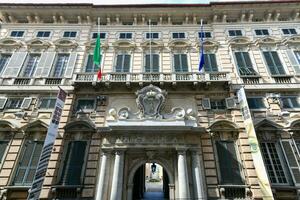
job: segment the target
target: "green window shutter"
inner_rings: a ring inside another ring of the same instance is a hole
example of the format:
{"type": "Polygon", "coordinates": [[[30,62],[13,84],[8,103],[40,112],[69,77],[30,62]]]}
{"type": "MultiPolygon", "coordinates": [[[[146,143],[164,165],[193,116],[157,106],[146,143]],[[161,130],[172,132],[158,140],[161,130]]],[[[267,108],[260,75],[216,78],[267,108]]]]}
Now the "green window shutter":
{"type": "Polygon", "coordinates": [[[300,74],[300,62],[299,64],[300,58],[300,52],[298,51],[293,52],[293,51],[289,49],[287,50],[286,51],[288,56],[291,64],[295,70],[296,73],[299,74],[300,74]]]}
{"type": "Polygon", "coordinates": [[[122,65],[123,59],[123,55],[117,55],[116,68],[116,72],[122,72],[122,65]]]}
{"type": "Polygon", "coordinates": [[[124,56],[124,61],[123,72],[129,72],[130,68],[130,62],[131,56],[129,55],[124,55],[125,57],[124,56]]]}
{"type": "Polygon", "coordinates": [[[215,71],[214,72],[218,71],[218,68],[216,59],[216,55],[214,54],[209,54],[210,61],[211,65],[211,71],[215,71]]]}
{"type": "Polygon", "coordinates": [[[300,185],[300,166],[296,157],[295,152],[297,152],[295,148],[294,150],[291,144],[292,142],[288,140],[282,140],[281,143],[281,145],[283,149],[283,151],[287,160],[288,166],[289,164],[289,169],[292,175],[294,183],[297,185],[300,185]]]}
{"type": "Polygon", "coordinates": [[[245,63],[243,61],[242,52],[235,52],[236,62],[237,60],[237,65],[239,69],[244,68],[245,68],[245,63]]]}
{"type": "Polygon", "coordinates": [[[243,180],[241,174],[240,168],[240,164],[237,158],[235,147],[235,145],[233,141],[217,141],[216,144],[219,162],[220,171],[221,175],[221,184],[231,184],[238,185],[243,184],[243,180]]]}
{"type": "Polygon", "coordinates": [[[145,56],[145,72],[151,72],[150,65],[150,55],[149,54],[145,56]]]}
{"type": "Polygon", "coordinates": [[[205,72],[210,72],[211,71],[210,66],[210,62],[208,54],[204,54],[204,68],[205,72]]]}
{"type": "Polygon", "coordinates": [[[4,154],[8,145],[8,141],[0,141],[0,164],[2,162],[4,154]]]}
{"type": "Polygon", "coordinates": [[[94,67],[93,59],[93,55],[91,54],[89,54],[87,59],[87,63],[85,68],[85,72],[93,72],[93,65],[94,67]]]}
{"type": "Polygon", "coordinates": [[[279,57],[277,52],[273,51],[272,53],[271,51],[273,59],[276,67],[277,67],[277,70],[279,74],[285,74],[285,72],[282,64],[279,57]]]}
{"type": "Polygon", "coordinates": [[[277,70],[276,72],[275,66],[272,59],[271,54],[271,52],[263,52],[263,54],[265,58],[265,60],[272,75],[277,75],[277,70]]]}
{"type": "Polygon", "coordinates": [[[31,159],[29,164],[27,168],[27,175],[25,181],[25,183],[30,184],[32,183],[37,167],[40,156],[42,151],[43,143],[41,142],[33,142],[35,143],[35,147],[31,156],[31,159]]]}
{"type": "Polygon", "coordinates": [[[182,72],[188,72],[188,66],[187,55],[185,54],[181,54],[181,64],[182,72]]]}
{"type": "Polygon", "coordinates": [[[253,68],[251,60],[248,52],[242,52],[245,62],[245,64],[246,68],[253,68]]]}
{"type": "Polygon", "coordinates": [[[181,55],[177,54],[175,55],[174,56],[174,68],[175,72],[180,72],[181,71],[180,64],[180,56],[181,55]]]}
{"type": "Polygon", "coordinates": [[[152,72],[159,72],[159,55],[157,54],[153,54],[152,57],[152,64],[153,64],[152,68],[152,72]]]}
{"type": "Polygon", "coordinates": [[[62,183],[68,185],[81,185],[81,178],[82,170],[85,158],[85,155],[87,143],[86,141],[74,141],[69,143],[67,151],[68,151],[66,157],[65,163],[62,176],[62,183]]]}

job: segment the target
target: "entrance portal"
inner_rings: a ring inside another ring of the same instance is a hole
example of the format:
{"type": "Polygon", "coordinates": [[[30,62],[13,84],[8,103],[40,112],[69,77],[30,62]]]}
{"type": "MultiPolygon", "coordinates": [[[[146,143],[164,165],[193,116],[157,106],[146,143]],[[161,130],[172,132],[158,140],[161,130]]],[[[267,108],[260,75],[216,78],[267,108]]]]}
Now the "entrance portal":
{"type": "Polygon", "coordinates": [[[169,179],[167,174],[165,170],[164,170],[162,166],[156,163],[145,163],[136,170],[133,181],[133,200],[160,200],[169,199],[169,179]]]}

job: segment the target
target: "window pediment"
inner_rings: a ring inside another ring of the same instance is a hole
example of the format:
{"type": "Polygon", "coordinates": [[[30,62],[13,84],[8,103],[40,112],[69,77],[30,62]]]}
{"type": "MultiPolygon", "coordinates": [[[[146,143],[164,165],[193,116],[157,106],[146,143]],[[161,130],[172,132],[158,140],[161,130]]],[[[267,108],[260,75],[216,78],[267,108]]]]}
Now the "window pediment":
{"type": "Polygon", "coordinates": [[[235,37],[230,40],[228,41],[230,42],[228,42],[230,46],[248,46],[252,44],[251,40],[249,39],[251,38],[245,37],[239,36],[241,37],[235,37]]]}
{"type": "Polygon", "coordinates": [[[0,42],[0,47],[7,48],[21,48],[19,47],[23,46],[22,42],[14,39],[8,38],[3,38],[5,39],[1,39],[0,42]]]}
{"type": "Polygon", "coordinates": [[[95,132],[96,128],[95,124],[92,121],[88,120],[79,120],[81,119],[77,120],[71,122],[67,124],[64,128],[66,132],[95,132]]]}
{"type": "Polygon", "coordinates": [[[12,122],[7,120],[0,120],[0,131],[3,132],[10,131],[8,132],[13,132],[18,130],[20,126],[15,123],[12,122]]]}
{"type": "Polygon", "coordinates": [[[119,40],[113,43],[113,47],[119,49],[134,49],[136,46],[136,44],[131,41],[125,40],[119,40]]]}
{"type": "MultiPolygon", "coordinates": [[[[163,48],[164,46],[162,42],[160,41],[151,41],[151,48],[163,48]]],[[[143,41],[145,42],[141,43],[141,47],[145,49],[150,48],[150,42],[149,40],[147,41],[143,41]]]]}
{"type": "Polygon", "coordinates": [[[269,36],[265,36],[267,37],[260,38],[255,41],[255,44],[260,46],[265,45],[273,45],[275,46],[280,43],[280,40],[277,38],[269,36]]]}
{"type": "Polygon", "coordinates": [[[279,131],[283,129],[284,127],[272,121],[265,119],[261,121],[256,124],[255,125],[255,129],[259,131],[271,130],[272,131],[279,131]]]}
{"type": "MultiPolygon", "coordinates": [[[[89,42],[85,43],[85,45],[87,48],[88,49],[93,49],[95,47],[96,43],[95,39],[94,41],[89,42]]],[[[101,49],[104,49],[105,50],[109,48],[109,46],[107,42],[101,42],[101,49]]]]}
{"type": "Polygon", "coordinates": [[[171,41],[170,41],[168,45],[171,49],[178,48],[188,48],[192,45],[191,44],[188,40],[184,39],[175,39],[171,41]]]}
{"type": "Polygon", "coordinates": [[[33,39],[26,42],[27,46],[30,48],[47,48],[51,46],[52,45],[48,42],[37,38],[35,39],[33,39]]]}
{"type": "MultiPolygon", "coordinates": [[[[218,49],[219,45],[219,42],[216,41],[211,39],[205,39],[203,43],[204,50],[205,49],[210,49],[208,50],[212,49],[216,49],[214,50],[218,49]]],[[[198,39],[196,42],[198,50],[199,49],[201,48],[201,43],[198,39]]]]}
{"type": "Polygon", "coordinates": [[[293,36],[286,38],[283,42],[283,43],[288,45],[291,46],[296,45],[300,45],[300,36],[296,35],[297,36],[293,36]]]}
{"type": "Polygon", "coordinates": [[[36,120],[34,121],[29,123],[21,127],[21,129],[25,131],[26,132],[47,132],[48,128],[48,124],[45,122],[41,120],[36,120]]]}
{"type": "Polygon", "coordinates": [[[54,45],[58,48],[76,48],[78,45],[78,43],[72,40],[64,38],[60,39],[59,39],[54,42],[54,45]]]}
{"type": "Polygon", "coordinates": [[[226,131],[237,131],[239,130],[239,126],[236,124],[228,120],[222,119],[224,120],[217,120],[210,125],[209,128],[211,132],[226,131]]]}

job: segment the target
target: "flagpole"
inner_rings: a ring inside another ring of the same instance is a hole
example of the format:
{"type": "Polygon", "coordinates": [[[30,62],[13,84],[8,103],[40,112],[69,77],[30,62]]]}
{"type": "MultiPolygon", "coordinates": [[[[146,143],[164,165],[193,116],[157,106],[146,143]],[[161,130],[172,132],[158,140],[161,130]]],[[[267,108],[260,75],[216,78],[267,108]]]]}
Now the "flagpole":
{"type": "Polygon", "coordinates": [[[199,71],[200,73],[204,65],[204,53],[203,40],[204,36],[203,27],[203,19],[201,19],[200,22],[200,28],[201,26],[200,31],[200,54],[199,67],[199,71]]]}
{"type": "Polygon", "coordinates": [[[149,19],[149,31],[150,43],[149,48],[150,46],[150,73],[151,71],[152,69],[153,71],[152,67],[153,69],[152,64],[152,42],[151,27],[151,19],[149,19]]]}
{"type": "MultiPolygon", "coordinates": [[[[98,36],[100,39],[100,20],[101,20],[99,16],[98,19],[98,27],[97,25],[98,32],[98,36]]],[[[101,70],[102,72],[101,66],[102,68],[101,64],[101,60],[100,59],[99,67],[100,73],[102,73],[101,70]]],[[[101,43],[100,41],[100,45],[101,47],[101,43]]],[[[101,52],[99,52],[100,54],[101,56],[101,52]]],[[[101,57],[100,56],[100,58],[101,58],[101,57]]],[[[99,71],[98,72],[99,74],[99,71]]]]}

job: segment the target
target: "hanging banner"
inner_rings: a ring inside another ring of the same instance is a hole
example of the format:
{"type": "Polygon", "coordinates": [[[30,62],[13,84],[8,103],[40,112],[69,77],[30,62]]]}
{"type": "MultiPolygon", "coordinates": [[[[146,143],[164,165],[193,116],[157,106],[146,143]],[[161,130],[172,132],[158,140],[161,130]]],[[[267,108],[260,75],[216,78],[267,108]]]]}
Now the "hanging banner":
{"type": "Polygon", "coordinates": [[[43,147],[36,171],[31,188],[29,191],[29,194],[27,200],[38,200],[39,198],[42,187],[45,177],[48,166],[49,161],[56,137],[58,133],[58,129],[59,123],[62,113],[66,97],[66,92],[60,88],[56,101],[55,106],[49,126],[43,147]]]}
{"type": "Polygon", "coordinates": [[[263,199],[266,200],[274,200],[269,180],[267,174],[266,168],[265,168],[263,160],[256,135],[256,134],[253,122],[247,100],[244,88],[242,86],[242,88],[238,90],[237,94],[239,103],[241,108],[242,115],[243,115],[246,132],[247,134],[252,156],[254,165],[256,172],[259,184],[263,195],[263,199]]]}

